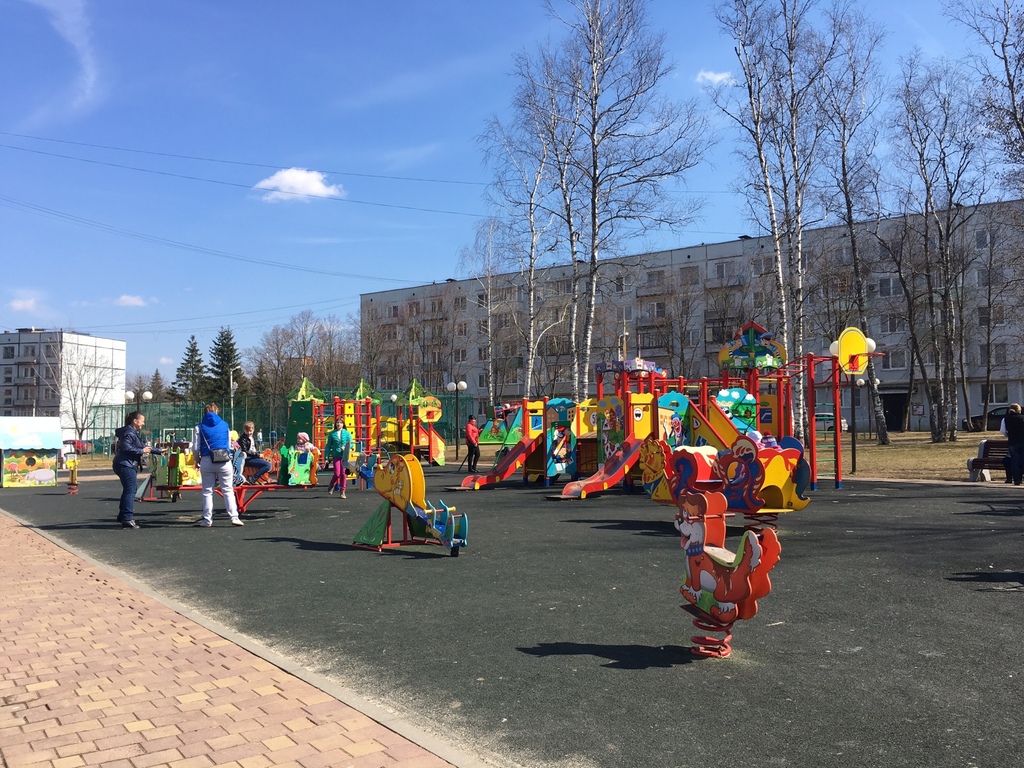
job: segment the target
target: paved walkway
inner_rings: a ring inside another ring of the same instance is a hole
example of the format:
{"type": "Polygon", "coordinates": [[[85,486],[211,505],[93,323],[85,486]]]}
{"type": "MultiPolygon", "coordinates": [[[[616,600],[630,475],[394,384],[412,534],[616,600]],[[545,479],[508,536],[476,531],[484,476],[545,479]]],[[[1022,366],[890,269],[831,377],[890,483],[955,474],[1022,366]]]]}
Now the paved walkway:
{"type": "Polygon", "coordinates": [[[0,705],[0,767],[28,766],[130,768],[169,766],[173,768],[264,768],[268,766],[430,768],[451,764],[330,695],[179,614],[167,606],[61,548],[39,534],[0,514],[0,705]]]}

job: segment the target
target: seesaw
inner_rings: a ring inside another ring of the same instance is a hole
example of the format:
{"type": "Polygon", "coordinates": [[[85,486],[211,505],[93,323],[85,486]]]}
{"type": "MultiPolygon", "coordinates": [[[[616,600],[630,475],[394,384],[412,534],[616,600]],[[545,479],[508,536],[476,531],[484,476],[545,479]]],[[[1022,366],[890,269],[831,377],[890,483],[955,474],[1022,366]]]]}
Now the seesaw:
{"type": "Polygon", "coordinates": [[[425,482],[420,462],[413,455],[393,455],[385,465],[378,468],[373,477],[374,488],[385,499],[357,534],[353,542],[354,546],[378,551],[408,545],[434,544],[448,548],[452,557],[456,557],[462,547],[467,546],[468,518],[466,514],[455,514],[455,507],[446,505],[440,499],[436,507],[425,500],[425,482]],[[394,538],[392,514],[396,510],[402,513],[402,538],[394,538]]]}

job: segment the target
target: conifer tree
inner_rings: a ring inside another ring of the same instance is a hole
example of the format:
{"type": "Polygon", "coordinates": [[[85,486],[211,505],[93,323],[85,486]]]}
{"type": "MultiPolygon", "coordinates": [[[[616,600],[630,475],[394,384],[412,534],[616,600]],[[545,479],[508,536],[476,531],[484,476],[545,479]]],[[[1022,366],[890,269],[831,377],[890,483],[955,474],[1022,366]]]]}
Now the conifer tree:
{"type": "Polygon", "coordinates": [[[177,368],[175,380],[170,388],[169,393],[174,400],[181,401],[205,400],[208,389],[208,377],[207,368],[197,342],[195,335],[191,335],[181,362],[177,368]]]}
{"type": "Polygon", "coordinates": [[[232,381],[236,387],[234,396],[238,397],[248,393],[248,383],[242,371],[237,369],[240,365],[240,356],[231,329],[223,326],[214,340],[209,353],[210,360],[209,371],[209,396],[213,399],[227,401],[230,396],[230,385],[232,381]]]}
{"type": "Polygon", "coordinates": [[[148,387],[153,396],[153,402],[163,402],[166,398],[167,393],[165,384],[161,373],[159,369],[155,369],[150,379],[148,387]]]}

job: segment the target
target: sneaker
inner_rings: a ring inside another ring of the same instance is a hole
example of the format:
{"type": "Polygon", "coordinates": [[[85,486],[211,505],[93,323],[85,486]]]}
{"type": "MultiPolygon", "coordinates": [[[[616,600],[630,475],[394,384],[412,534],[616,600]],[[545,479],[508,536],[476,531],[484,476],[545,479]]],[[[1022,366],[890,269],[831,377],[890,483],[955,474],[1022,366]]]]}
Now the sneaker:
{"type": "Polygon", "coordinates": [[[196,523],[196,527],[212,527],[212,521],[200,520],[200,521],[196,523]]]}
{"type": "Polygon", "coordinates": [[[334,490],[334,486],[333,485],[328,487],[328,495],[333,495],[334,490]]]}
{"type": "Polygon", "coordinates": [[[244,522],[239,519],[241,518],[236,517],[231,519],[231,524],[234,526],[244,526],[244,522]]]}
{"type": "Polygon", "coordinates": [[[343,490],[340,495],[340,498],[345,499],[346,499],[346,494],[344,490],[343,490]]]}

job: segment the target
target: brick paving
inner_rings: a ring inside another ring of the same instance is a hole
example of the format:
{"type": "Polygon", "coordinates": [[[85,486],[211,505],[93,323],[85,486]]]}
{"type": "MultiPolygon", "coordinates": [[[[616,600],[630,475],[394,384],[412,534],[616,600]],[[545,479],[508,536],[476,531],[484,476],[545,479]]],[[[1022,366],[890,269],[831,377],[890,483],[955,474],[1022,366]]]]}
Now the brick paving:
{"type": "Polygon", "coordinates": [[[75,768],[88,765],[109,768],[265,768],[273,765],[300,768],[435,768],[451,764],[328,694],[181,615],[5,516],[0,514],[0,695],[0,767],[75,768]]]}

